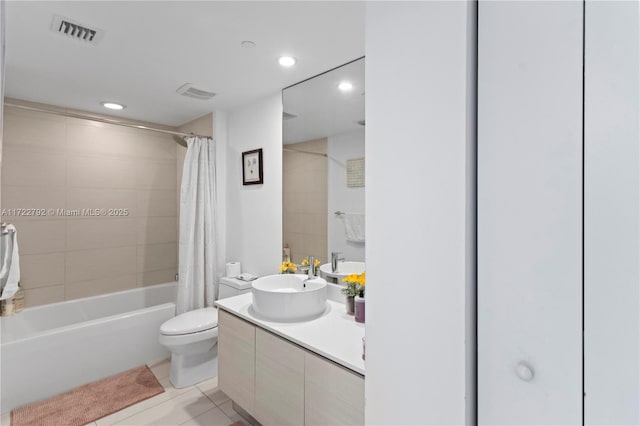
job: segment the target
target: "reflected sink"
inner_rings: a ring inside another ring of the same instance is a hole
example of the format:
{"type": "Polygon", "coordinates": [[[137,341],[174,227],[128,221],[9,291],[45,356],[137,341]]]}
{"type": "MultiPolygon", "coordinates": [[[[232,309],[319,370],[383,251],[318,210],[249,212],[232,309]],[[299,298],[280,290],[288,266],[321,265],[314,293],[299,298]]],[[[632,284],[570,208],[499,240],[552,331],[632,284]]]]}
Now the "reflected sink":
{"type": "Polygon", "coordinates": [[[252,306],[254,313],[268,320],[286,322],[306,321],[319,317],[326,310],[327,292],[327,283],[323,278],[308,279],[307,275],[299,274],[268,275],[257,279],[252,283],[253,293],[253,302],[252,306]]]}
{"type": "Polygon", "coordinates": [[[320,271],[321,275],[337,279],[339,284],[341,283],[341,279],[351,274],[360,274],[365,271],[365,262],[346,261],[344,262],[338,262],[338,267],[336,272],[332,272],[331,263],[327,263],[320,266],[320,271]]]}

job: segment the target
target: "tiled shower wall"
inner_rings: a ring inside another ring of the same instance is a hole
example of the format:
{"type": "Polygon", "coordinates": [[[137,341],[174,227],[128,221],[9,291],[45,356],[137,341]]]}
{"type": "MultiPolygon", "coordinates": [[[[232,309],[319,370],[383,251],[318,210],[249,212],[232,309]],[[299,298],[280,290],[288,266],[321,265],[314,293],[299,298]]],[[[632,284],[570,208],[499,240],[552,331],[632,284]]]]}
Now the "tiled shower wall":
{"type": "MultiPolygon", "coordinates": [[[[292,262],[299,263],[308,256],[313,256],[319,259],[323,263],[327,263],[327,158],[323,156],[283,151],[283,243],[288,244],[290,249],[292,262]]],[[[327,154],[327,138],[316,140],[285,145],[285,147],[293,150],[306,151],[327,154]]]]}
{"type": "Polygon", "coordinates": [[[2,221],[15,224],[18,230],[22,280],[26,307],[73,299],[172,281],[177,273],[177,215],[176,142],[169,136],[158,133],[10,108],[5,108],[2,180],[2,221]],[[12,209],[39,209],[40,216],[27,216],[12,209]],[[96,216],[84,216],[81,209],[107,209],[96,216]],[[59,209],[72,210],[62,214],[59,209]]]}

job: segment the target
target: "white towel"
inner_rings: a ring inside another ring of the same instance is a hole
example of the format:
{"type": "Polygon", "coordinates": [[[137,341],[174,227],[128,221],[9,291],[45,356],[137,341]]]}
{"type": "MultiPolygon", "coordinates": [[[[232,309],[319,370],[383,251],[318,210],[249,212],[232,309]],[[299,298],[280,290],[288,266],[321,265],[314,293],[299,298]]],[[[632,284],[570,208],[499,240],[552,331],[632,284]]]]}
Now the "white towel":
{"type": "Polygon", "coordinates": [[[0,270],[0,283],[1,293],[0,300],[4,300],[12,298],[18,290],[18,284],[20,280],[19,250],[18,245],[16,228],[12,225],[7,225],[4,229],[8,232],[0,236],[0,252],[2,255],[2,266],[0,270]]]}
{"type": "Polygon", "coordinates": [[[345,236],[347,241],[361,243],[365,243],[365,215],[356,213],[346,213],[341,216],[343,220],[345,228],[345,236]]]}

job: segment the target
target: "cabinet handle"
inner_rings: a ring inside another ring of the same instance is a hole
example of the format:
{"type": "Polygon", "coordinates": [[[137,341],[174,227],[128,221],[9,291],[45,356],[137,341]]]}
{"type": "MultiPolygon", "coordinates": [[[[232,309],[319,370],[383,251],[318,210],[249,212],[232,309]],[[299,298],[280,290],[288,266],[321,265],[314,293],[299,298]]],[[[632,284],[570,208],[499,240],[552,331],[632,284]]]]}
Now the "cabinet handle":
{"type": "Polygon", "coordinates": [[[528,364],[524,362],[521,362],[516,365],[515,370],[517,376],[522,380],[526,382],[530,382],[534,377],[534,372],[533,368],[528,365],[528,364]]]}

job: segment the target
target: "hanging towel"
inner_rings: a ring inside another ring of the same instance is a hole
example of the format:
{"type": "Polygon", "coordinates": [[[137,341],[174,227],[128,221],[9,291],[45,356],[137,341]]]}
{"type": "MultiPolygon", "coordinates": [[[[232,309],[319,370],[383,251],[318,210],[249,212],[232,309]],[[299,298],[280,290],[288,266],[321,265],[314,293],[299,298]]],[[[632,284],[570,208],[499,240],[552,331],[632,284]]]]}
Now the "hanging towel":
{"type": "Polygon", "coordinates": [[[20,280],[19,247],[18,249],[17,232],[15,226],[8,224],[5,228],[6,233],[0,236],[0,241],[2,257],[2,266],[0,270],[0,283],[1,293],[0,300],[4,300],[12,298],[18,290],[18,284],[20,280]]]}
{"type": "Polygon", "coordinates": [[[365,215],[356,213],[346,213],[341,215],[344,224],[345,230],[345,236],[347,241],[351,242],[364,243],[365,241],[365,215]]]}

